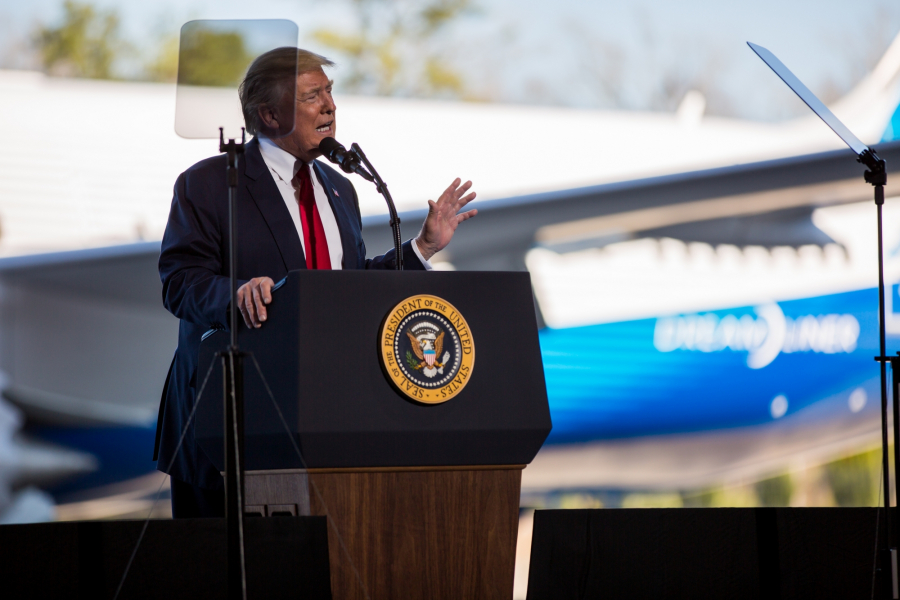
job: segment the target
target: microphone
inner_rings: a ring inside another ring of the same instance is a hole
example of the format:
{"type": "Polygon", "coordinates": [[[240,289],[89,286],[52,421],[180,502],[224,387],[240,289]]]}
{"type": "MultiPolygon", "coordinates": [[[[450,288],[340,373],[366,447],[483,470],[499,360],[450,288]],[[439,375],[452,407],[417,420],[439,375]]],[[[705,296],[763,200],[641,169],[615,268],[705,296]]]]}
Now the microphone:
{"type": "Polygon", "coordinates": [[[354,143],[349,151],[332,137],[327,137],[321,140],[318,148],[328,160],[338,165],[346,173],[356,173],[368,181],[375,183],[377,191],[384,197],[388,207],[390,216],[390,223],[394,239],[395,251],[394,265],[396,270],[403,270],[403,262],[402,241],[400,227],[400,219],[397,213],[396,208],[386,185],[359,145],[354,143]]]}
{"type": "Polygon", "coordinates": [[[351,150],[349,151],[332,137],[326,137],[320,143],[318,148],[329,161],[338,165],[346,173],[356,173],[368,181],[374,182],[374,178],[361,164],[361,160],[357,153],[351,150]]]}

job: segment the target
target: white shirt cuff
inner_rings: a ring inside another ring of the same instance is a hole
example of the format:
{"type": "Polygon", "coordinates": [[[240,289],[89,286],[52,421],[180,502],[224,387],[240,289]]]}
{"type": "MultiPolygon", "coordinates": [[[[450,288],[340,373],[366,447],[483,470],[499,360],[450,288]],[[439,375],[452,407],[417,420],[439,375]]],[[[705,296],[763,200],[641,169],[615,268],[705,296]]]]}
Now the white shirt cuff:
{"type": "Polygon", "coordinates": [[[433,267],[430,262],[423,257],[417,243],[415,239],[410,242],[414,252],[426,270],[433,270],[433,267]]]}

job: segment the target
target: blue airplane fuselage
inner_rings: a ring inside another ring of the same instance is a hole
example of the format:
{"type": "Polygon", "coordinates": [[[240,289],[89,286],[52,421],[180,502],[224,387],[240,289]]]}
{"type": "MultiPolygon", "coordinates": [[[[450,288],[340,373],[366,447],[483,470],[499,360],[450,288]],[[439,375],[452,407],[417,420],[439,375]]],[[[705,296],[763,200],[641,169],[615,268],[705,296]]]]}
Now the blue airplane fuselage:
{"type": "MultiPolygon", "coordinates": [[[[830,295],[698,313],[540,331],[540,341],[553,427],[546,444],[554,445],[643,436],[710,431],[765,424],[783,418],[823,400],[846,397],[844,401],[827,403],[830,419],[877,407],[879,368],[873,357],[878,354],[878,290],[868,289],[830,295]]],[[[32,433],[51,441],[95,454],[100,464],[99,471],[50,490],[64,497],[73,492],[135,477],[152,470],[153,427],[70,430],[66,428],[36,428],[32,433]]],[[[889,288],[889,305],[900,306],[896,285],[889,288]]],[[[900,336],[888,336],[888,350],[899,345],[900,336]]]]}
{"type": "MultiPolygon", "coordinates": [[[[823,296],[692,314],[542,331],[540,339],[553,424],[548,443],[556,444],[662,434],[707,431],[764,424],[796,412],[821,400],[845,393],[847,400],[842,410],[857,412],[877,398],[879,370],[874,358],[878,353],[878,297],[875,288],[823,296]]],[[[888,336],[888,349],[897,345],[897,336],[888,336]]],[[[897,285],[889,289],[896,296],[897,285]]]]}

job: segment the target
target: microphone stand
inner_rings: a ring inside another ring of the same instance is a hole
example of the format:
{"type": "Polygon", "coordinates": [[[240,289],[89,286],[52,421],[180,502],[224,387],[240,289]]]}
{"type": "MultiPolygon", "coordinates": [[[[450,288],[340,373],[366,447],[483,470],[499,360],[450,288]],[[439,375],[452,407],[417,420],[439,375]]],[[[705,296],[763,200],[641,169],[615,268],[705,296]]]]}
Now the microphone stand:
{"type": "Polygon", "coordinates": [[[227,154],[226,180],[228,188],[229,214],[229,262],[231,305],[229,325],[231,338],[229,349],[219,354],[223,367],[225,486],[225,509],[227,536],[227,596],[229,600],[246,600],[246,570],[245,565],[243,516],[244,492],[244,433],[243,354],[239,351],[237,339],[238,324],[236,262],[236,202],[238,182],[238,159],[245,151],[245,131],[242,127],[242,142],[237,144],[233,138],[224,142],[223,128],[219,128],[220,134],[219,151],[227,154]]]}
{"type": "Polygon", "coordinates": [[[894,385],[892,402],[895,469],[894,485],[895,491],[900,480],[900,420],[900,403],[897,382],[898,357],[886,356],[886,330],[882,209],[884,202],[884,186],[887,180],[885,161],[879,158],[873,148],[868,148],[858,156],[857,161],[869,168],[864,173],[864,180],[873,186],[877,217],[878,286],[879,302],[879,356],[875,357],[880,367],[880,381],[882,424],[882,468],[884,481],[885,533],[882,551],[885,563],[890,564],[891,598],[900,598],[900,586],[898,586],[897,525],[891,514],[890,494],[891,488],[890,482],[888,426],[887,363],[891,364],[894,377],[894,385]]]}
{"type": "Polygon", "coordinates": [[[396,270],[403,270],[402,240],[400,226],[401,221],[396,210],[393,200],[388,190],[387,186],[366,156],[364,152],[358,144],[354,142],[351,146],[351,151],[357,155],[364,164],[369,172],[373,176],[377,191],[383,195],[388,206],[395,248],[395,266],[396,270]]]}

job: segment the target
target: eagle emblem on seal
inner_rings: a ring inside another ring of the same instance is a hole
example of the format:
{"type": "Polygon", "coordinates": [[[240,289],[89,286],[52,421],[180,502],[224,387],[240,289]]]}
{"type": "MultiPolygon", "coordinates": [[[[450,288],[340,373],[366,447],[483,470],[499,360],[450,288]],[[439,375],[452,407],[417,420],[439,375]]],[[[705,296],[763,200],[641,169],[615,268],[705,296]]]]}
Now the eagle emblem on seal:
{"type": "Polygon", "coordinates": [[[408,352],[406,357],[408,366],[417,371],[421,370],[424,375],[431,378],[438,374],[443,374],[444,367],[450,358],[450,353],[443,350],[445,332],[441,330],[439,326],[427,321],[422,321],[411,326],[406,332],[412,346],[412,353],[408,352]]]}
{"type": "Polygon", "coordinates": [[[395,305],[385,317],[379,333],[379,358],[384,375],[401,396],[418,403],[427,404],[441,404],[455,397],[464,389],[471,378],[474,362],[475,347],[468,324],[456,308],[445,299],[427,294],[419,294],[407,298],[395,305]]]}

